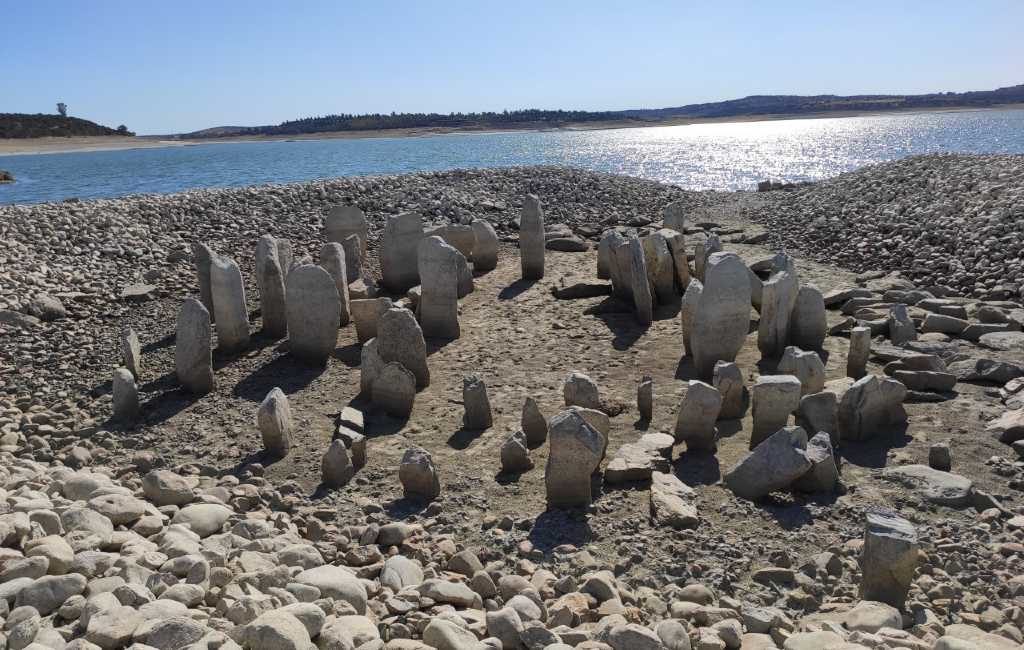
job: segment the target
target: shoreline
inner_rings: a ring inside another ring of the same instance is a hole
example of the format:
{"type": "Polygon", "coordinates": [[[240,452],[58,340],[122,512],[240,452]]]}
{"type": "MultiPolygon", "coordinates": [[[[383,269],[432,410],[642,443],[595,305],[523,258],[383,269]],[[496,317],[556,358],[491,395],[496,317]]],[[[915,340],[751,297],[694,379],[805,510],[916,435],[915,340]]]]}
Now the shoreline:
{"type": "Polygon", "coordinates": [[[799,115],[776,115],[734,116],[718,118],[671,118],[653,121],[631,120],[577,123],[571,123],[553,127],[536,124],[506,129],[489,127],[420,127],[378,130],[327,132],[281,136],[274,135],[232,136],[221,138],[178,140],[157,136],[82,136],[66,138],[0,139],[0,157],[13,156],[160,148],[253,142],[279,142],[316,140],[430,137],[452,135],[475,135],[553,131],[567,132],[684,126],[691,125],[765,122],[913,114],[987,111],[1024,109],[1024,104],[1007,104],[998,106],[875,111],[845,111],[799,115]]]}

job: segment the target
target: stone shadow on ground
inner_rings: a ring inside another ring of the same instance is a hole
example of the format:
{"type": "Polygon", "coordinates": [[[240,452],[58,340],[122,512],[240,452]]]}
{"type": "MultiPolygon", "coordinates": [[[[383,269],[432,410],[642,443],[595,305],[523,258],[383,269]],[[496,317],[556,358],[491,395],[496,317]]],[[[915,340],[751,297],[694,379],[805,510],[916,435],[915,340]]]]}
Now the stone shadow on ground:
{"type": "Polygon", "coordinates": [[[594,310],[588,310],[584,312],[593,315],[605,325],[613,335],[612,346],[617,350],[622,351],[627,350],[649,330],[650,325],[643,325],[637,322],[632,312],[609,312],[594,310]]]}
{"type": "Polygon", "coordinates": [[[691,487],[706,485],[712,485],[721,481],[721,471],[719,462],[715,453],[704,451],[688,450],[681,453],[673,463],[673,472],[679,480],[691,487]]]}
{"type": "Polygon", "coordinates": [[[148,353],[174,345],[176,341],[176,331],[171,331],[170,333],[159,339],[154,341],[151,341],[141,346],[141,353],[148,353]]]}
{"type": "Polygon", "coordinates": [[[220,477],[229,476],[240,476],[245,472],[247,467],[254,464],[259,464],[266,468],[284,459],[286,457],[275,454],[264,449],[260,449],[249,453],[230,468],[222,470],[218,473],[220,477]]]}
{"type": "Polygon", "coordinates": [[[326,366],[314,366],[303,362],[289,353],[277,357],[259,368],[237,383],[232,391],[233,396],[254,402],[261,402],[272,388],[279,387],[287,395],[291,395],[305,388],[315,379],[325,372],[326,366]]]}
{"type": "Polygon", "coordinates": [[[423,499],[416,499],[402,496],[387,503],[384,507],[385,513],[393,520],[401,520],[413,515],[417,515],[427,509],[431,502],[423,499]]]}
{"type": "Polygon", "coordinates": [[[782,528],[786,530],[795,530],[814,523],[814,518],[811,512],[797,495],[789,495],[785,498],[780,497],[780,493],[774,493],[755,501],[756,506],[773,519],[782,528]]]}
{"type": "Polygon", "coordinates": [[[337,347],[334,351],[333,356],[350,368],[358,368],[361,364],[361,356],[362,344],[355,342],[341,347],[337,347]]]}
{"type": "Polygon", "coordinates": [[[277,351],[286,350],[286,339],[277,339],[265,336],[258,330],[251,335],[249,345],[239,350],[228,352],[223,350],[218,346],[212,349],[212,359],[213,369],[215,373],[225,367],[230,365],[242,357],[261,352],[267,348],[275,347],[277,351]]]}
{"type": "Polygon", "coordinates": [[[517,279],[499,292],[497,298],[501,301],[511,300],[515,298],[528,290],[536,284],[539,280],[533,280],[517,279]]]}
{"type": "Polygon", "coordinates": [[[838,460],[844,460],[853,465],[866,468],[885,468],[889,450],[905,447],[914,439],[907,434],[908,423],[902,423],[879,432],[869,439],[860,441],[847,440],[842,441],[835,451],[838,460]]]}
{"type": "Polygon", "coordinates": [[[488,429],[473,429],[462,426],[450,436],[446,442],[448,446],[456,450],[465,450],[488,429]]]}
{"type": "Polygon", "coordinates": [[[674,374],[674,378],[681,381],[700,380],[699,376],[696,369],[693,358],[689,353],[680,358],[674,374]]]}
{"type": "Polygon", "coordinates": [[[539,550],[548,556],[559,545],[570,544],[581,549],[593,539],[593,533],[585,512],[581,510],[572,510],[550,509],[542,513],[536,518],[528,536],[535,549],[539,550]]]}

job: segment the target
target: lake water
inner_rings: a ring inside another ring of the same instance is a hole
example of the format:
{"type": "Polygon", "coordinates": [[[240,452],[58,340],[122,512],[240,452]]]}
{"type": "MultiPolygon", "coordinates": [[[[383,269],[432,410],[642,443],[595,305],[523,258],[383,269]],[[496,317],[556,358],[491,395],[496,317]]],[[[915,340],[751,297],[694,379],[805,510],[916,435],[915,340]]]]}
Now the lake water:
{"type": "Polygon", "coordinates": [[[1024,153],[1024,109],[709,124],[608,130],[467,134],[405,138],[374,138],[214,144],[169,148],[34,155],[0,156],[0,169],[10,170],[18,182],[0,186],[0,204],[54,201],[70,197],[103,198],[138,193],[164,193],[196,188],[290,182],[342,176],[536,164],[576,166],[593,170],[626,174],[678,184],[689,189],[753,189],[758,181],[769,178],[787,181],[818,180],[868,164],[924,152],[1024,153]]]}

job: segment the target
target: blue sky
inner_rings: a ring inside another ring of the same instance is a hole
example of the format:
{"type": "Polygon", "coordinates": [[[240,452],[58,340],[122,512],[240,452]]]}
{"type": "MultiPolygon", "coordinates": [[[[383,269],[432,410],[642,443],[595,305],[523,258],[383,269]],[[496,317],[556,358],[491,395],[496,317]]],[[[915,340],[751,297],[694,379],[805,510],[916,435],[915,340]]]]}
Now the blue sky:
{"type": "Polygon", "coordinates": [[[538,108],[612,109],[671,106],[757,94],[890,93],[982,89],[1024,83],[1024,0],[920,1],[734,1],[474,0],[358,2],[306,0],[264,1],[0,0],[0,112],[53,112],[56,101],[65,100],[72,114],[113,126],[124,124],[141,134],[181,132],[218,125],[256,125],[319,114],[406,111],[438,112],[538,108]]]}

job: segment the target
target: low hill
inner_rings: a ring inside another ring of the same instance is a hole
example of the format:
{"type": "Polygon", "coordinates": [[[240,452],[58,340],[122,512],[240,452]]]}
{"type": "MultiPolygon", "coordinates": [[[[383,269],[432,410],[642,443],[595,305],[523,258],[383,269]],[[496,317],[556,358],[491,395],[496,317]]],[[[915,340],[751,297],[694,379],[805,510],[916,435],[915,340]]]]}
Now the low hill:
{"type": "Polygon", "coordinates": [[[0,113],[0,139],[52,137],[135,135],[122,125],[116,129],[97,124],[91,121],[80,118],[49,114],[0,113]]]}

